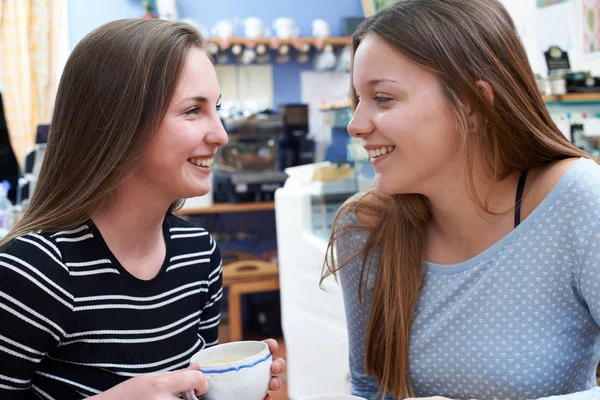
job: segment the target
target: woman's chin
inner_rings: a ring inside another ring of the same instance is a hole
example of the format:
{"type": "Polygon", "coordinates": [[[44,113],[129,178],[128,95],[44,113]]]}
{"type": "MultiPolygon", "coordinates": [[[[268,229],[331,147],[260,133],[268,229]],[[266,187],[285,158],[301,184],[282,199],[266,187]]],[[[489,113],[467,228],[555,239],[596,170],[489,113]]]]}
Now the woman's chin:
{"type": "Polygon", "coordinates": [[[201,197],[207,195],[211,190],[211,186],[210,182],[202,182],[204,183],[194,185],[193,187],[189,188],[189,190],[186,190],[185,195],[187,197],[179,197],[182,198],[186,198],[201,197]]]}
{"type": "Polygon", "coordinates": [[[379,175],[375,175],[375,186],[377,190],[381,193],[385,195],[393,195],[402,194],[415,193],[415,191],[399,183],[397,179],[386,177],[379,175]]]}
{"type": "Polygon", "coordinates": [[[388,195],[392,195],[398,193],[394,189],[393,185],[384,178],[383,179],[380,175],[376,175],[375,180],[375,186],[378,191],[383,194],[388,195]]]}

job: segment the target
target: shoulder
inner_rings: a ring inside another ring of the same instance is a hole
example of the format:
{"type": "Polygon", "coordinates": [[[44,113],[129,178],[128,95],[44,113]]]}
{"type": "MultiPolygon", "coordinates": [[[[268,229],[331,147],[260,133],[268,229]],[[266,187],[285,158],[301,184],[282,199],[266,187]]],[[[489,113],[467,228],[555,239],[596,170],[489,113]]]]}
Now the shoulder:
{"type": "Polygon", "coordinates": [[[182,227],[199,228],[199,226],[189,221],[175,215],[171,213],[167,213],[166,216],[167,221],[170,226],[175,227],[182,227]]]}
{"type": "Polygon", "coordinates": [[[61,250],[58,245],[50,234],[36,233],[29,233],[15,238],[4,247],[0,253],[0,272],[2,282],[6,285],[34,284],[41,287],[51,286],[64,288],[68,290],[70,279],[69,269],[63,261],[61,250]]]}
{"type": "Polygon", "coordinates": [[[210,236],[209,232],[204,228],[171,214],[166,214],[166,223],[169,235],[171,239],[186,239],[191,240],[199,238],[204,238],[208,239],[210,236]]]}
{"type": "Polygon", "coordinates": [[[341,285],[346,299],[355,298],[361,278],[368,289],[373,289],[375,278],[377,274],[379,258],[379,252],[377,248],[367,249],[369,238],[379,221],[378,211],[384,204],[373,191],[357,193],[348,199],[340,208],[338,212],[338,221],[333,234],[333,245],[335,256],[335,265],[338,270],[341,281],[341,285]],[[363,261],[370,256],[374,257],[369,259],[373,268],[368,268],[368,274],[363,275],[363,261]]]}
{"type": "Polygon", "coordinates": [[[166,220],[167,234],[170,241],[177,245],[178,252],[185,253],[189,251],[198,252],[203,252],[204,255],[211,255],[218,252],[218,248],[215,241],[207,230],[189,221],[184,220],[171,214],[166,214],[166,220]]]}
{"type": "Polygon", "coordinates": [[[340,207],[337,214],[338,222],[338,228],[354,227],[369,230],[376,226],[379,222],[380,215],[380,211],[385,205],[381,197],[373,190],[356,193],[345,201],[340,207]]]}
{"type": "Polygon", "coordinates": [[[337,263],[343,264],[355,256],[356,252],[364,248],[370,234],[369,226],[372,222],[367,214],[361,211],[362,209],[361,204],[368,200],[369,192],[361,192],[352,196],[341,205],[337,213],[333,228],[332,237],[332,241],[337,257],[337,263]]]}
{"type": "Polygon", "coordinates": [[[336,228],[339,229],[359,224],[359,220],[356,211],[356,204],[364,197],[366,193],[362,192],[353,195],[344,202],[338,209],[336,217],[338,221],[337,222],[336,228]]]}
{"type": "Polygon", "coordinates": [[[556,188],[561,190],[565,198],[569,197],[570,206],[574,205],[578,206],[583,202],[588,203],[588,206],[600,208],[600,166],[594,159],[576,158],[569,158],[535,169],[530,172],[530,178],[531,182],[527,196],[530,200],[530,205],[538,205],[556,188]]]}
{"type": "Polygon", "coordinates": [[[596,159],[579,159],[575,164],[571,164],[575,171],[573,180],[576,181],[575,189],[587,191],[590,194],[594,193],[598,199],[600,197],[598,189],[600,187],[600,166],[596,159]]]}
{"type": "Polygon", "coordinates": [[[536,191],[547,194],[564,178],[569,183],[573,182],[590,184],[594,186],[600,182],[600,165],[594,159],[578,158],[570,158],[555,162],[546,166],[538,168],[532,171],[532,177],[536,184],[536,191]]]}
{"type": "Polygon", "coordinates": [[[4,247],[0,253],[0,257],[7,259],[17,260],[23,263],[29,263],[38,266],[49,266],[50,269],[64,270],[68,274],[68,269],[64,264],[61,251],[58,245],[54,239],[50,234],[40,233],[30,233],[16,237],[4,247]]]}

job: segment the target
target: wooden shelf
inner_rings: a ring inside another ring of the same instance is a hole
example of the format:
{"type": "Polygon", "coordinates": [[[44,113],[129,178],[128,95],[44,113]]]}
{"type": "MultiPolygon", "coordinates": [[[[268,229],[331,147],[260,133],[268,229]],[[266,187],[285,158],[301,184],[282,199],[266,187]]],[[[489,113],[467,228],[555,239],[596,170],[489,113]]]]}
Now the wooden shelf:
{"type": "Polygon", "coordinates": [[[314,46],[318,43],[322,45],[330,44],[336,46],[345,46],[351,43],[351,37],[332,37],[323,39],[319,39],[312,37],[304,37],[292,39],[263,38],[259,39],[249,39],[242,37],[236,37],[228,40],[214,39],[210,39],[210,42],[216,43],[221,47],[226,47],[223,45],[250,45],[254,46],[259,44],[272,45],[288,45],[297,46],[303,44],[308,44],[314,46]]]}
{"type": "Polygon", "coordinates": [[[581,103],[592,102],[600,102],[600,93],[568,93],[563,95],[559,95],[543,96],[543,100],[546,102],[576,103],[583,102],[581,103]]]}
{"type": "Polygon", "coordinates": [[[253,203],[217,203],[207,207],[201,207],[185,208],[177,211],[175,214],[180,215],[209,214],[230,213],[262,211],[274,210],[275,206],[275,202],[255,202],[253,203]]]}

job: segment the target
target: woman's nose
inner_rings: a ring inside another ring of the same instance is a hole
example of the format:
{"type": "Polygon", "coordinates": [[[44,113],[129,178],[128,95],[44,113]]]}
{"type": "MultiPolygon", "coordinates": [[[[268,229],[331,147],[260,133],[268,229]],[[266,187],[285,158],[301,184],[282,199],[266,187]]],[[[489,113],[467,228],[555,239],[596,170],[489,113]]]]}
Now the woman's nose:
{"type": "Polygon", "coordinates": [[[221,120],[218,115],[213,118],[215,118],[215,122],[213,127],[210,131],[206,138],[207,143],[221,147],[225,146],[228,142],[228,135],[225,129],[221,120]]]}
{"type": "Polygon", "coordinates": [[[350,121],[347,128],[350,135],[357,138],[361,138],[370,133],[374,130],[374,126],[371,120],[370,114],[364,105],[362,105],[359,103],[355,110],[351,120],[350,121]]]}

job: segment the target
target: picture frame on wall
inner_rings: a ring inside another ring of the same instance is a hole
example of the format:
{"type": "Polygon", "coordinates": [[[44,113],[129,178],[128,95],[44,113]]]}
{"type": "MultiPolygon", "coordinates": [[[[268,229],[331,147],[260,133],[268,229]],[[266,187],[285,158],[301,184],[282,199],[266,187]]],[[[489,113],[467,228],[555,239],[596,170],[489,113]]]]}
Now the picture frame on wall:
{"type": "Polygon", "coordinates": [[[375,14],[379,11],[389,6],[398,0],[361,0],[364,14],[365,17],[369,17],[375,14]]]}
{"type": "Polygon", "coordinates": [[[583,27],[583,51],[585,60],[595,60],[600,59],[600,0],[583,0],[582,5],[582,13],[583,19],[582,23],[583,27]]]}

